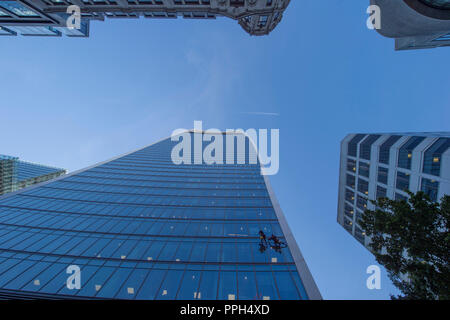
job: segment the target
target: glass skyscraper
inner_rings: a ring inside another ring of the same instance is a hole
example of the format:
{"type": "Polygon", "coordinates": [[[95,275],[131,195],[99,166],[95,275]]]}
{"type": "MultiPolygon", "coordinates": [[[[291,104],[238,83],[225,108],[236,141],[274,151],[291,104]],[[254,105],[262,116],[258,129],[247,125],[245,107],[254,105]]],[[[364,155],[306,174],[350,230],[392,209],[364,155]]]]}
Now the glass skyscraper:
{"type": "Polygon", "coordinates": [[[34,184],[50,180],[66,173],[64,169],[55,168],[38,164],[28,162],[20,161],[18,157],[13,157],[4,155],[0,155],[0,195],[11,192],[16,191],[34,184]]]}
{"type": "MultiPolygon", "coordinates": [[[[261,175],[259,164],[174,164],[170,155],[175,143],[169,138],[144,148],[46,183],[34,186],[12,195],[0,198],[0,297],[61,298],[168,299],[233,300],[322,299],[266,178],[261,175]],[[78,266],[81,271],[81,287],[69,289],[67,283],[69,266],[78,266]]],[[[246,138],[246,158],[250,147],[246,138]]]]}
{"type": "Polygon", "coordinates": [[[89,21],[102,21],[106,18],[141,18],[174,19],[178,17],[189,19],[215,19],[221,17],[231,18],[237,21],[245,31],[252,35],[265,35],[271,33],[282,19],[283,13],[289,4],[291,0],[147,0],[143,1],[139,0],[48,0],[32,1],[22,0],[10,1],[0,0],[0,35],[51,36],[59,36],[63,34],[70,37],[89,37],[89,21]],[[79,29],[72,29],[67,27],[67,20],[73,12],[67,13],[68,6],[77,5],[81,12],[81,25],[79,29]]]}
{"type": "Polygon", "coordinates": [[[386,198],[398,200],[407,199],[408,195],[405,190],[413,192],[422,191],[426,193],[432,201],[438,201],[445,195],[450,195],[450,132],[422,133],[365,134],[351,134],[344,138],[341,145],[338,214],[337,219],[340,224],[361,243],[369,249],[370,238],[366,236],[359,224],[363,212],[367,209],[375,210],[374,205],[368,200],[374,200],[380,198],[386,198]]]}

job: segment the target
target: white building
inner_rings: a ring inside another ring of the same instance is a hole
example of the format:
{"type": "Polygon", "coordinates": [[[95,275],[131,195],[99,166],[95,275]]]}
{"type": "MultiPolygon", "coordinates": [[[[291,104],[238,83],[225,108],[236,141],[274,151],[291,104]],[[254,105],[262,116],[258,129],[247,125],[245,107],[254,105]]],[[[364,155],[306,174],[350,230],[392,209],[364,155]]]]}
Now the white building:
{"type": "Polygon", "coordinates": [[[404,199],[408,196],[405,189],[415,192],[421,190],[428,194],[432,200],[439,200],[445,195],[450,195],[450,132],[441,133],[403,133],[381,134],[348,134],[341,143],[340,171],[337,221],[360,242],[367,247],[370,239],[365,235],[358,223],[365,209],[375,209],[369,201],[382,197],[393,199],[404,199]]]}

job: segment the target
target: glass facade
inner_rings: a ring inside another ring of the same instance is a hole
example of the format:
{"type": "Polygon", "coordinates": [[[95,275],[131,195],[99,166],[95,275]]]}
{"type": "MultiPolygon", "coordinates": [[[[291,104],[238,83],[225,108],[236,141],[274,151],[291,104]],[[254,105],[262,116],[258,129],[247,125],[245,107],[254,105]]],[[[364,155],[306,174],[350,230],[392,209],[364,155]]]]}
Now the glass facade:
{"type": "Polygon", "coordinates": [[[283,232],[258,164],[186,164],[174,165],[170,156],[175,142],[167,139],[151,146],[46,184],[0,199],[0,292],[23,293],[56,297],[137,299],[286,299],[293,300],[309,298],[283,232]],[[67,269],[71,264],[81,268],[81,288],[69,289],[66,285],[67,269]],[[271,235],[284,246],[270,245],[271,235]],[[261,234],[268,237],[262,241],[261,234]]]}
{"type": "Polygon", "coordinates": [[[66,172],[64,169],[55,168],[32,163],[21,161],[17,157],[13,157],[2,155],[0,155],[0,195],[18,190],[31,185],[42,182],[58,177],[66,172]]]}
{"type": "Polygon", "coordinates": [[[10,192],[15,191],[15,186],[17,179],[17,162],[18,158],[4,155],[0,155],[0,195],[10,192]]]}

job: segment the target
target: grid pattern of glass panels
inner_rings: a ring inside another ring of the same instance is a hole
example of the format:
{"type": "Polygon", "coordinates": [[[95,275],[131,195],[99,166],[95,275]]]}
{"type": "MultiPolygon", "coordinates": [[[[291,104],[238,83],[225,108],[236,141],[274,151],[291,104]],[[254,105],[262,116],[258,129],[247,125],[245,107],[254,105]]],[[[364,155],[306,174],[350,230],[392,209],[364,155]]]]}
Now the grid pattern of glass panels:
{"type": "Polygon", "coordinates": [[[79,173],[0,200],[0,290],[78,297],[140,299],[308,299],[289,248],[277,250],[270,247],[262,248],[259,234],[262,230],[269,238],[272,234],[285,241],[258,165],[204,165],[172,164],[170,156],[174,143],[168,139],[149,147],[79,173]],[[68,289],[65,283],[68,276],[66,270],[71,264],[81,267],[81,289],[68,289]]]}

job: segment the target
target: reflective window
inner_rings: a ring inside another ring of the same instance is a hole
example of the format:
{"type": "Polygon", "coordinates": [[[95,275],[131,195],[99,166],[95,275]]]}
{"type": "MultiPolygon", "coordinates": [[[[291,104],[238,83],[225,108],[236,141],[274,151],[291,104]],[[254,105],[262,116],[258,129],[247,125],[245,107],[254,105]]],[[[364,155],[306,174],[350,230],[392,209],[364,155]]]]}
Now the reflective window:
{"type": "Polygon", "coordinates": [[[390,154],[390,150],[393,145],[401,138],[401,136],[397,136],[393,135],[395,136],[391,136],[380,146],[379,153],[379,161],[380,163],[389,164],[390,154]]]}
{"type": "Polygon", "coordinates": [[[397,189],[402,191],[407,190],[409,190],[410,178],[410,177],[409,173],[405,173],[400,171],[397,172],[396,183],[396,187],[397,189]]]}
{"type": "Polygon", "coordinates": [[[382,183],[386,185],[388,184],[388,169],[383,167],[378,167],[378,182],[382,183]]]}
{"type": "Polygon", "coordinates": [[[357,226],[355,226],[355,234],[354,232],[355,237],[358,241],[364,245],[365,243],[365,234],[361,228],[357,226]]]}
{"type": "Polygon", "coordinates": [[[358,143],[367,135],[361,134],[357,134],[349,141],[348,146],[348,155],[351,156],[356,157],[357,155],[357,151],[358,143]]]}
{"type": "Polygon", "coordinates": [[[356,173],[356,161],[351,159],[347,159],[347,171],[349,171],[355,173],[356,173]]]}
{"type": "Polygon", "coordinates": [[[352,206],[347,203],[345,203],[344,213],[350,218],[348,219],[353,219],[353,217],[354,211],[353,206],[352,206]]]}
{"type": "Polygon", "coordinates": [[[398,158],[398,167],[406,169],[411,169],[412,154],[414,149],[426,138],[424,137],[410,137],[403,145],[400,149],[399,151],[398,158]]]}
{"type": "Polygon", "coordinates": [[[382,198],[386,198],[387,196],[387,189],[383,187],[379,186],[377,186],[376,199],[382,198]]]}
{"type": "Polygon", "coordinates": [[[431,201],[437,202],[438,198],[439,182],[435,180],[431,180],[426,178],[422,178],[421,185],[421,191],[422,191],[430,197],[431,201]]]}
{"type": "Polygon", "coordinates": [[[358,180],[358,191],[367,195],[368,195],[369,183],[368,181],[360,178],[358,180]]]}
{"type": "Polygon", "coordinates": [[[450,147],[450,138],[439,138],[436,142],[431,145],[426,151],[424,155],[423,166],[423,172],[431,175],[440,176],[442,157],[443,153],[445,153],[450,147]]]}
{"type": "Polygon", "coordinates": [[[371,158],[371,148],[373,143],[381,137],[381,135],[369,135],[360,145],[360,158],[367,160],[370,160],[371,158]]]}
{"type": "Polygon", "coordinates": [[[346,188],[345,193],[345,199],[350,202],[353,203],[355,195],[355,193],[353,191],[346,188]]]}
{"type": "Polygon", "coordinates": [[[223,300],[237,300],[237,276],[235,271],[221,271],[219,280],[218,299],[223,300]]]}
{"type": "Polygon", "coordinates": [[[362,210],[364,211],[367,207],[367,198],[365,198],[361,196],[358,195],[357,198],[357,207],[362,210]]]}
{"type": "Polygon", "coordinates": [[[351,188],[354,189],[355,189],[355,180],[356,180],[355,176],[351,175],[352,174],[347,174],[346,177],[346,185],[351,188]]]}
{"type": "Polygon", "coordinates": [[[359,168],[358,172],[360,176],[363,176],[368,178],[370,174],[370,164],[363,162],[360,161],[359,164],[359,168]]]}

